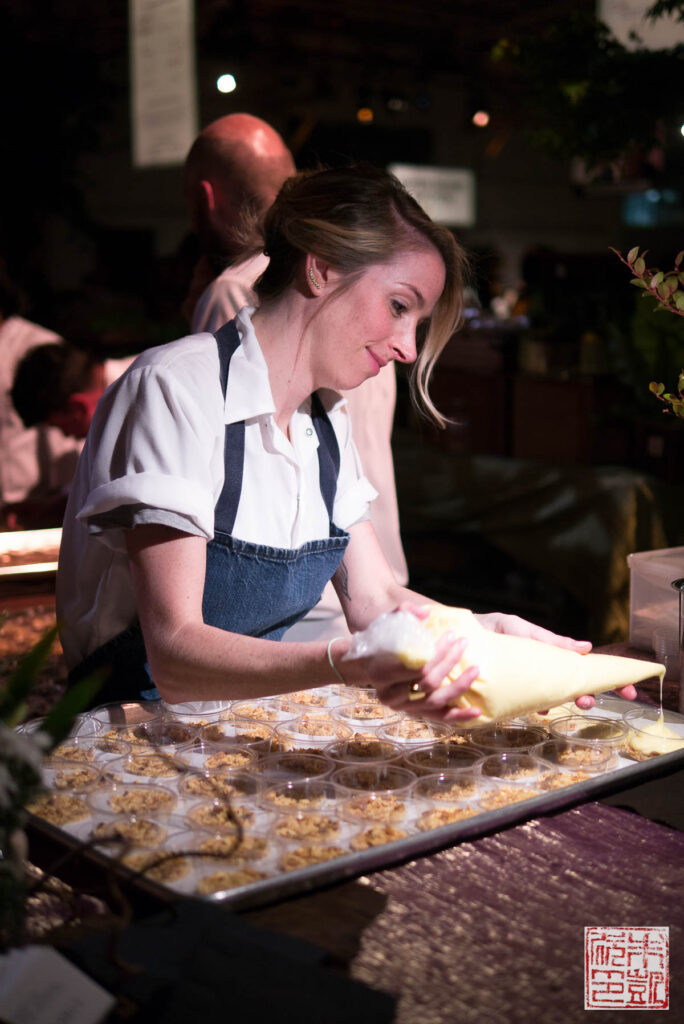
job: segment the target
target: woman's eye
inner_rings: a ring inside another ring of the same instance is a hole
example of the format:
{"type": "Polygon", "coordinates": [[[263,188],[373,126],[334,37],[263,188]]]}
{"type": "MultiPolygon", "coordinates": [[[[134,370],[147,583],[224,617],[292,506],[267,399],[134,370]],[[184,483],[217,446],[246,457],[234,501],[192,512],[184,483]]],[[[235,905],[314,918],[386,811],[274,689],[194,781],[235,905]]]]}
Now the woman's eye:
{"type": "Polygon", "coordinates": [[[405,304],[397,300],[392,300],[392,307],[393,313],[397,316],[401,316],[405,312],[407,308],[405,304]]]}

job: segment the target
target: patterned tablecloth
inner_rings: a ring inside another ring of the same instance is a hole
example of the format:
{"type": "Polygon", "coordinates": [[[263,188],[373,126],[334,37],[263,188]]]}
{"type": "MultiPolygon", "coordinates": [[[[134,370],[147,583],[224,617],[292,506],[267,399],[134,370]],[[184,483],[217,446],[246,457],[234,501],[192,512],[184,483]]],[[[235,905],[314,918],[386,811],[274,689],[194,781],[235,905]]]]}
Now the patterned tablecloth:
{"type": "MultiPolygon", "coordinates": [[[[584,1020],[584,926],[667,926],[670,930],[670,1009],[667,1021],[684,1020],[684,834],[628,812],[594,803],[492,835],[363,879],[364,884],[387,897],[385,907],[364,930],[360,948],[351,966],[352,976],[397,997],[396,1024],[571,1024],[584,1020]]],[[[665,1020],[664,1011],[601,1010],[598,1024],[665,1020]]]]}

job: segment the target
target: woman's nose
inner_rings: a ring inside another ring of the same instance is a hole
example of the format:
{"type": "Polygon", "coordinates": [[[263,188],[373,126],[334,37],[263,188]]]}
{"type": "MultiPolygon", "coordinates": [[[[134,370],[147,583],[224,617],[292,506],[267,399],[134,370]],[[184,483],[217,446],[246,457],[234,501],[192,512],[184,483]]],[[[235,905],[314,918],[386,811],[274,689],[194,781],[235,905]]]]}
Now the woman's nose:
{"type": "Polygon", "coordinates": [[[417,357],[416,334],[415,327],[407,325],[404,329],[396,333],[393,339],[393,349],[395,354],[394,358],[398,361],[406,363],[413,362],[417,357]]]}

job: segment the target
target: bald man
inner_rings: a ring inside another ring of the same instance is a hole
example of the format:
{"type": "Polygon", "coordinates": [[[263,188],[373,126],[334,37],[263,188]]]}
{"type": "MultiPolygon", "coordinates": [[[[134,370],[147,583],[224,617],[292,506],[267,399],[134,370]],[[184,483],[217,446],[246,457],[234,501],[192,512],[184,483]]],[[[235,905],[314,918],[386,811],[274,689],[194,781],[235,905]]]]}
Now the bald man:
{"type": "Polygon", "coordinates": [[[193,275],[184,311],[194,330],[205,330],[208,323],[216,323],[214,330],[254,298],[250,287],[268,263],[263,254],[241,263],[239,257],[249,241],[245,236],[245,224],[252,214],[262,214],[272,203],[283,182],[296,172],[294,160],[280,135],[263,120],[245,113],[236,113],[218,119],[204,128],[193,144],[186,159],[184,174],[184,190],[192,226],[200,244],[201,256],[193,275]]]}
{"type": "MultiPolygon", "coordinates": [[[[257,304],[252,285],[268,264],[263,253],[242,262],[239,256],[251,240],[245,237],[245,214],[262,213],[270,206],[285,179],[296,172],[293,158],[280,135],[265,121],[243,112],[222,117],[204,128],[187,154],[184,179],[185,193],[192,225],[203,250],[183,310],[194,332],[215,331],[246,305],[257,304]]],[[[355,440],[366,475],[379,494],[372,504],[372,521],[385,554],[399,582],[405,585],[409,576],[401,542],[391,442],[396,393],[395,364],[389,363],[380,373],[346,394],[355,440]]],[[[348,632],[336,594],[330,583],[317,607],[286,633],[285,640],[328,639],[348,632]]]]}

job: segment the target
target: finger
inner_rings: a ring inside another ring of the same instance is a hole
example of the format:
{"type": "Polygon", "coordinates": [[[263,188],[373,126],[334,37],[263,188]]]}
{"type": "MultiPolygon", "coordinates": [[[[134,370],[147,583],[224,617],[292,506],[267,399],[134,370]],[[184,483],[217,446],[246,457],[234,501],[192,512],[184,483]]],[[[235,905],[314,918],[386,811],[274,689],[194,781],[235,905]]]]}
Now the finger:
{"type": "Polygon", "coordinates": [[[424,707],[439,709],[448,707],[451,701],[455,700],[463,694],[472,684],[479,675],[479,666],[470,666],[455,680],[450,684],[441,686],[432,692],[423,704],[424,707]]]}
{"type": "Polygon", "coordinates": [[[576,706],[582,710],[588,710],[594,707],[595,703],[594,697],[590,695],[583,695],[575,699],[576,706]]]}
{"type": "Polygon", "coordinates": [[[621,688],[617,688],[615,692],[622,698],[628,700],[636,700],[638,696],[637,690],[634,685],[630,684],[621,688]]]}

